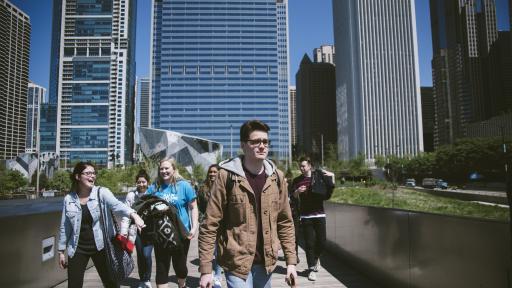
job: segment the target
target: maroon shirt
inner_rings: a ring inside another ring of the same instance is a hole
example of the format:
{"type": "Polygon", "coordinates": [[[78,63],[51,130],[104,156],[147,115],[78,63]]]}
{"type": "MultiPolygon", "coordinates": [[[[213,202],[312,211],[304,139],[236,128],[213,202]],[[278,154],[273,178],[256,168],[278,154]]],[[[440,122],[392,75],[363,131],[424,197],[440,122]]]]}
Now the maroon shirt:
{"type": "Polygon", "coordinates": [[[255,257],[253,263],[254,264],[262,264],[264,261],[263,254],[264,256],[263,241],[262,225],[261,216],[261,194],[267,178],[265,171],[257,175],[253,174],[244,167],[243,168],[244,172],[249,183],[255,195],[256,205],[257,219],[258,223],[256,247],[255,257]]]}

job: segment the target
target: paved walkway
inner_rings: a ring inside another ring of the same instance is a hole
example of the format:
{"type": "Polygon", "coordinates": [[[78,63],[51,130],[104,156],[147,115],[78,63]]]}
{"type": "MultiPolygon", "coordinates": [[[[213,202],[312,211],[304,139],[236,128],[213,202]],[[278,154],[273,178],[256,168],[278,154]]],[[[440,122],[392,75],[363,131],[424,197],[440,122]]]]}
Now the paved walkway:
{"type": "MultiPolygon", "coordinates": [[[[298,275],[298,287],[309,287],[330,288],[334,287],[349,288],[378,288],[378,287],[348,267],[342,264],[335,256],[329,255],[322,256],[321,261],[321,268],[317,275],[317,281],[313,282],[307,279],[306,266],[305,262],[306,258],[304,251],[299,247],[299,256],[301,260],[297,267],[298,275]]],[[[198,258],[197,237],[191,243],[188,259],[189,276],[187,282],[187,287],[199,287],[199,277],[198,266],[199,262],[198,258]]],[[[272,276],[272,288],[283,288],[288,287],[285,282],[286,265],[283,261],[279,261],[277,267],[272,276]]],[[[95,268],[92,267],[86,271],[84,282],[84,287],[103,287],[95,268]]],[[[138,283],[137,266],[130,277],[121,287],[137,287],[138,283]]],[[[170,288],[177,287],[176,277],[174,275],[172,266],[171,264],[170,279],[170,288]]],[[[153,261],[152,282],[153,287],[156,288],[154,281],[155,277],[155,261],[153,261]]],[[[67,287],[67,281],[55,287],[62,288],[67,287]]],[[[138,255],[134,251],[134,258],[138,255]]],[[[222,287],[227,287],[224,282],[222,287]]]]}

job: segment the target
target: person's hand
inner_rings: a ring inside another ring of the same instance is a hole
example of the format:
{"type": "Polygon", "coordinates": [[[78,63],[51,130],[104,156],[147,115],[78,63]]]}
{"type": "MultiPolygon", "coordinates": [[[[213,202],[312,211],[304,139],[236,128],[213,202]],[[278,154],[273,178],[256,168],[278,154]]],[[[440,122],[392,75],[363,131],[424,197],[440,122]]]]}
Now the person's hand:
{"type": "Polygon", "coordinates": [[[136,213],[132,213],[131,216],[134,221],[135,225],[138,227],[139,231],[146,226],[142,218],[136,213]]]}
{"type": "Polygon", "coordinates": [[[326,176],[333,177],[334,175],[334,173],[326,170],[322,170],[323,174],[326,176]]]}
{"type": "Polygon", "coordinates": [[[190,240],[194,238],[196,234],[197,229],[195,228],[197,227],[192,227],[188,234],[187,233],[187,238],[190,240]]]}
{"type": "Polygon", "coordinates": [[[206,274],[202,274],[200,278],[200,287],[203,288],[210,288],[213,286],[212,275],[211,273],[204,273],[206,274]]]}
{"type": "Polygon", "coordinates": [[[297,287],[297,277],[296,266],[294,265],[287,265],[287,268],[286,279],[291,279],[287,281],[291,288],[292,287],[297,287]],[[292,278],[293,280],[293,281],[291,280],[292,278]]]}
{"type": "Polygon", "coordinates": [[[307,189],[308,188],[304,185],[301,185],[300,187],[296,189],[297,193],[302,193],[306,191],[307,189]]]}
{"type": "Polygon", "coordinates": [[[59,252],[59,264],[60,268],[65,269],[67,268],[67,263],[65,254],[63,252],[59,252]]]}

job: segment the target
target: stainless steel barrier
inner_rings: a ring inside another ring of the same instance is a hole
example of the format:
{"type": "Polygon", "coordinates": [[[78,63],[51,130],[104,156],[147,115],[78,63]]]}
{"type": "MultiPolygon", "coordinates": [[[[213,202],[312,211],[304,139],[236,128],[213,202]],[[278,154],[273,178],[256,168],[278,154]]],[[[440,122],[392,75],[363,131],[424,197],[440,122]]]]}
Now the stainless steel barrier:
{"type": "Polygon", "coordinates": [[[59,208],[58,211],[44,212],[35,214],[21,215],[0,218],[0,226],[3,230],[0,237],[0,287],[51,287],[67,279],[66,271],[58,268],[58,255],[57,251],[58,231],[60,223],[61,211],[59,208]]]}
{"type": "Polygon", "coordinates": [[[510,236],[507,223],[461,217],[455,217],[391,209],[337,204],[329,202],[325,204],[327,216],[327,235],[328,249],[338,253],[348,263],[386,287],[434,287],[438,288],[471,287],[509,287],[510,255],[509,242],[510,236]]]}

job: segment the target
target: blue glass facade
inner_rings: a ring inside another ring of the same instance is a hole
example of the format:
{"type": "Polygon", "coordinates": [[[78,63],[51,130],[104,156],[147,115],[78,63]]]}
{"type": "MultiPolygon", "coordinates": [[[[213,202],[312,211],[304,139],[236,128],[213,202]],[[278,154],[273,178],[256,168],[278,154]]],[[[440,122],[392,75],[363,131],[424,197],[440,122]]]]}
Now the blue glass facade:
{"type": "Polygon", "coordinates": [[[47,103],[43,103],[40,108],[40,152],[56,152],[56,136],[57,114],[57,104],[47,103]]]}
{"type": "Polygon", "coordinates": [[[284,1],[268,0],[242,1],[228,0],[219,1],[206,0],[163,0],[154,2],[153,13],[152,74],[152,127],[179,132],[223,143],[225,156],[236,155],[239,148],[239,128],[242,123],[251,119],[258,119],[267,123],[271,128],[270,135],[274,156],[282,159],[287,157],[288,143],[288,94],[286,21],[278,21],[278,11],[286,11],[286,3],[276,4],[284,1]],[[283,44],[279,44],[280,36],[277,31],[284,31],[283,44]],[[283,50],[279,50],[278,45],[283,45],[283,50]],[[281,117],[286,118],[284,123],[281,117]]]}
{"type": "Polygon", "coordinates": [[[55,0],[51,68],[50,99],[57,98],[56,151],[60,158],[75,161],[93,161],[100,165],[109,166],[131,162],[133,155],[133,110],[135,75],[135,42],[136,0],[77,0],[69,1],[55,0]],[[121,155],[114,164],[110,159],[111,154],[121,155]]]}

